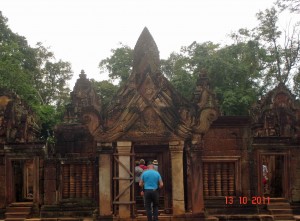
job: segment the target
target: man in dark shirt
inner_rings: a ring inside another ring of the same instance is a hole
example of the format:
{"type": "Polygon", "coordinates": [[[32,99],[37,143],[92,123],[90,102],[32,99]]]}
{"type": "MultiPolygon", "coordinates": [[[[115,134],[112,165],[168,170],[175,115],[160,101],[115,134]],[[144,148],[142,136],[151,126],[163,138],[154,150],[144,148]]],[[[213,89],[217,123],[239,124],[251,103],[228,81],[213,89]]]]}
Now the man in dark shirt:
{"type": "Polygon", "coordinates": [[[158,219],[158,211],[159,195],[158,188],[162,188],[163,186],[163,182],[159,172],[158,172],[154,170],[154,166],[152,162],[148,162],[148,170],[146,170],[142,173],[139,185],[144,188],[145,205],[147,214],[148,221],[157,221],[158,219]],[[153,204],[153,211],[152,213],[152,208],[151,204],[153,204]],[[152,218],[153,215],[153,220],[152,218]]]}

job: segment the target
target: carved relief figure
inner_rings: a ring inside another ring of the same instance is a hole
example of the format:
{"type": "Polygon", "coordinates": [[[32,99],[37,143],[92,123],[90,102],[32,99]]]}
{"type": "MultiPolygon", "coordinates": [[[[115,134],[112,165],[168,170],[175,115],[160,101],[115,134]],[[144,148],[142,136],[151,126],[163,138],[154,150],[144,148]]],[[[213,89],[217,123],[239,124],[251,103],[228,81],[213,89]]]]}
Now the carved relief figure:
{"type": "Polygon", "coordinates": [[[206,72],[203,72],[199,74],[199,78],[197,84],[196,90],[194,94],[194,102],[196,105],[196,123],[194,127],[195,132],[198,133],[202,134],[206,132],[209,128],[212,122],[217,119],[218,114],[217,105],[215,98],[215,96],[212,92],[209,87],[209,81],[206,72]]]}
{"type": "Polygon", "coordinates": [[[254,104],[251,110],[251,115],[253,123],[253,128],[254,136],[258,137],[267,136],[276,136],[293,137],[296,133],[296,116],[295,99],[291,93],[288,89],[284,84],[280,83],[277,87],[264,96],[261,100],[254,104]]]}

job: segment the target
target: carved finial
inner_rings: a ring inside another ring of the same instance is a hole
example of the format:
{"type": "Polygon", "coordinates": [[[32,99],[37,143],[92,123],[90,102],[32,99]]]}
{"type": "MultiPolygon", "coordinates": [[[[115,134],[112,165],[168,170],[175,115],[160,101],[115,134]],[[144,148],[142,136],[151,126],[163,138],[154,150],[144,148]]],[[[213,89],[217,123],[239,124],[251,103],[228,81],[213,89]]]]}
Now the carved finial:
{"type": "Polygon", "coordinates": [[[79,76],[81,79],[86,79],[86,75],[84,71],[85,70],[81,70],[81,72],[79,76]]]}
{"type": "Polygon", "coordinates": [[[198,79],[197,80],[197,86],[204,87],[208,89],[209,89],[210,83],[207,72],[205,69],[201,69],[203,70],[200,70],[198,79]]]}
{"type": "Polygon", "coordinates": [[[134,50],[133,69],[138,73],[143,73],[146,69],[150,67],[152,73],[157,72],[157,69],[158,71],[160,65],[159,52],[156,44],[148,29],[145,27],[142,32],[135,46],[134,50]]]}

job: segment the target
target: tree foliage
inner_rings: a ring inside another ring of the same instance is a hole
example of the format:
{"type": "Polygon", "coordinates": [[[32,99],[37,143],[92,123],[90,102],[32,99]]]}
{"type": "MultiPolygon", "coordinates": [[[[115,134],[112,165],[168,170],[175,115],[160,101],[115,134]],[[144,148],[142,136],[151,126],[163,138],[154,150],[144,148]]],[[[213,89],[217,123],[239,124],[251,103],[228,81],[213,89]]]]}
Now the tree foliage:
{"type": "Polygon", "coordinates": [[[182,47],[180,54],[176,56],[177,60],[174,62],[174,55],[162,63],[164,64],[175,64],[172,66],[163,66],[164,73],[172,72],[170,80],[175,86],[186,98],[190,98],[195,88],[195,84],[198,76],[201,71],[206,70],[209,76],[213,89],[216,93],[223,113],[227,115],[239,115],[247,114],[248,107],[255,99],[258,93],[258,88],[255,81],[259,75],[259,65],[257,57],[258,57],[259,51],[255,42],[251,42],[234,44],[221,47],[217,44],[210,42],[201,43],[193,42],[192,44],[186,47],[182,47]]]}
{"type": "Polygon", "coordinates": [[[282,10],[288,9],[291,12],[300,13],[300,0],[277,0],[276,5],[282,10]]]}
{"type": "Polygon", "coordinates": [[[133,51],[129,46],[121,44],[120,42],[120,47],[115,49],[111,50],[112,54],[111,56],[106,58],[106,59],[101,60],[99,64],[100,72],[103,73],[108,72],[110,78],[114,80],[118,80],[121,82],[119,83],[125,82],[127,81],[130,74],[132,70],[133,55],[133,51]]]}
{"type": "MultiPolygon", "coordinates": [[[[273,6],[271,9],[267,9],[258,13],[257,16],[259,23],[258,27],[255,30],[257,39],[259,40],[260,46],[266,52],[263,60],[261,61],[264,63],[263,78],[264,85],[271,87],[279,83],[280,82],[286,84],[296,83],[295,86],[297,86],[296,80],[299,73],[299,65],[300,59],[299,55],[300,49],[300,40],[299,38],[300,34],[299,23],[296,23],[289,27],[285,30],[280,30],[278,26],[279,12],[273,6]]],[[[295,87],[294,89],[295,93],[297,90],[295,87]]]]}
{"type": "Polygon", "coordinates": [[[26,38],[15,33],[7,25],[8,20],[4,17],[0,10],[0,87],[9,89],[15,92],[37,113],[42,125],[42,136],[46,137],[48,132],[44,131],[51,131],[56,122],[58,122],[61,115],[63,105],[66,101],[70,90],[67,86],[67,81],[71,79],[72,75],[71,64],[62,60],[56,61],[53,53],[46,48],[39,42],[35,47],[31,47],[27,42],[26,38]]]}
{"type": "Polygon", "coordinates": [[[95,89],[101,100],[102,105],[102,109],[106,109],[106,108],[112,100],[114,95],[115,95],[119,87],[111,82],[107,80],[99,81],[99,82],[92,79],[92,82],[93,86],[95,89]]]}
{"type": "MultiPolygon", "coordinates": [[[[257,100],[259,96],[267,92],[281,82],[287,85],[292,83],[294,91],[300,97],[300,83],[299,52],[300,48],[299,35],[299,23],[296,23],[287,30],[280,29],[278,24],[280,13],[275,7],[273,7],[257,13],[258,26],[251,29],[246,28],[242,28],[236,32],[231,34],[232,43],[224,46],[210,42],[199,43],[195,41],[188,46],[182,47],[179,53],[174,52],[166,59],[161,59],[161,69],[164,74],[181,94],[189,100],[192,96],[198,75],[202,70],[206,70],[212,84],[212,88],[215,92],[219,101],[220,107],[224,115],[247,115],[250,105],[257,100]]],[[[112,79],[120,79],[121,83],[127,80],[132,61],[131,59],[132,49],[122,44],[120,48],[112,50],[112,56],[100,62],[100,67],[108,70],[112,79]]],[[[278,0],[277,5],[280,3],[285,4],[287,8],[291,9],[295,12],[299,4],[299,0],[278,0]]]]}

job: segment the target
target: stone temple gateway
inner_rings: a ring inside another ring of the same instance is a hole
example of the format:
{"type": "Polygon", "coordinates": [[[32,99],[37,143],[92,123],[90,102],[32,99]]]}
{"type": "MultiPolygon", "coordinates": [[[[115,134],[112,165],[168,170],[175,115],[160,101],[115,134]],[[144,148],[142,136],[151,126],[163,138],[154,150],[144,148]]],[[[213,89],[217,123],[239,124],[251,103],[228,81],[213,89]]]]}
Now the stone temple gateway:
{"type": "Polygon", "coordinates": [[[55,132],[56,142],[47,144],[36,142],[38,128],[34,121],[34,113],[14,94],[7,91],[0,91],[0,216],[7,220],[81,220],[85,219],[104,220],[146,220],[142,197],[138,194],[134,184],[134,173],[135,161],[142,158],[146,160],[158,159],[160,171],[165,185],[160,192],[159,220],[300,220],[300,130],[300,106],[294,95],[281,83],[255,104],[250,111],[251,116],[244,117],[220,115],[215,97],[206,74],[200,72],[192,101],[185,100],[172,86],[160,71],[160,62],[158,48],[146,27],[141,34],[134,49],[133,69],[128,81],[118,92],[108,108],[102,108],[101,101],[83,71],[80,75],[71,94],[71,102],[66,111],[63,124],[57,125],[55,132]]]}

